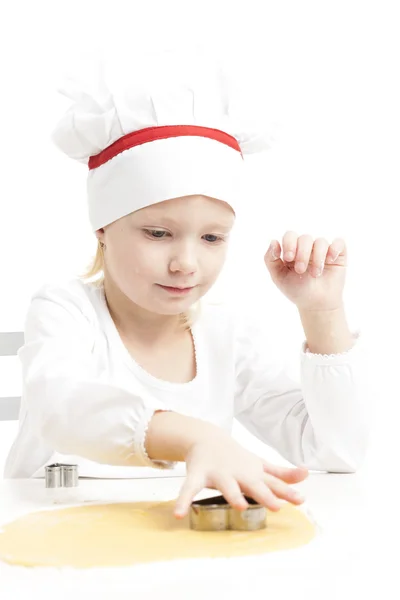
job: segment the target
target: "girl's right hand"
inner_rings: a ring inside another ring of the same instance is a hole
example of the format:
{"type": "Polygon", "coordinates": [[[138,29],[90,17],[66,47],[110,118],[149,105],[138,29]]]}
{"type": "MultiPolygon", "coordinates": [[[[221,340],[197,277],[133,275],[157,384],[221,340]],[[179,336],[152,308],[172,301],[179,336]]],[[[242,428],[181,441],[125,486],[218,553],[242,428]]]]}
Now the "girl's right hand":
{"type": "Polygon", "coordinates": [[[304,502],[304,498],[287,484],[303,481],[308,475],[308,470],[299,468],[290,469],[271,465],[241,446],[232,438],[226,435],[220,435],[212,439],[202,440],[193,445],[186,456],[187,475],[175,507],[175,516],[180,519],[187,515],[191,504],[197,494],[205,488],[213,488],[219,490],[231,506],[240,510],[245,510],[248,505],[242,493],[252,498],[261,505],[273,511],[278,511],[283,504],[279,499],[285,500],[293,504],[300,504],[304,502]]]}

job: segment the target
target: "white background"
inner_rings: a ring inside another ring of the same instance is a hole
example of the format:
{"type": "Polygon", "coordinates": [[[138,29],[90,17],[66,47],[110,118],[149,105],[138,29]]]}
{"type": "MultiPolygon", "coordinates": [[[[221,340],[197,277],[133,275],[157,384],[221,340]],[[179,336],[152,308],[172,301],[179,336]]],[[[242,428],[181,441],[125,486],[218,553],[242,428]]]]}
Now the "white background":
{"type": "Polygon", "coordinates": [[[0,331],[21,330],[30,295],[46,280],[82,272],[96,246],[86,217],[85,167],[66,158],[51,145],[50,132],[66,108],[66,100],[55,92],[64,67],[82,54],[121,46],[135,58],[136,49],[205,42],[221,50],[231,59],[244,83],[253,82],[265,101],[264,116],[283,125],[279,142],[273,150],[249,161],[248,212],[237,226],[229,260],[215,293],[234,295],[239,306],[264,320],[275,337],[277,346],[295,357],[303,337],[296,311],[272,285],[262,259],[272,237],[280,239],[287,229],[330,238],[343,235],[348,244],[350,261],[345,301],[352,328],[362,328],[371,356],[372,394],[375,398],[377,440],[373,446],[374,469],[398,456],[398,338],[400,331],[398,292],[398,225],[400,136],[399,35],[398,2],[338,0],[255,2],[181,1],[93,1],[83,0],[22,2],[15,0],[1,4],[0,29],[1,190],[0,195],[0,331]]]}

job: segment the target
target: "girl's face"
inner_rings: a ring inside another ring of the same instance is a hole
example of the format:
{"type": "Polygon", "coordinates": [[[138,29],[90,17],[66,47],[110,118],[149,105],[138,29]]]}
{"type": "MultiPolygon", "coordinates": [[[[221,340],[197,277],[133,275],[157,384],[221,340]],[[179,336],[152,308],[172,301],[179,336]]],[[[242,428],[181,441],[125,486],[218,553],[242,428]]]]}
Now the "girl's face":
{"type": "Polygon", "coordinates": [[[235,218],[232,210],[226,203],[204,196],[187,196],[158,203],[132,213],[98,231],[97,236],[105,245],[105,279],[110,278],[125,296],[138,306],[154,313],[166,315],[176,315],[185,311],[208,291],[215,282],[225,262],[228,244],[228,236],[233,226],[235,218]],[[162,286],[177,288],[190,288],[179,293],[162,286]]]}

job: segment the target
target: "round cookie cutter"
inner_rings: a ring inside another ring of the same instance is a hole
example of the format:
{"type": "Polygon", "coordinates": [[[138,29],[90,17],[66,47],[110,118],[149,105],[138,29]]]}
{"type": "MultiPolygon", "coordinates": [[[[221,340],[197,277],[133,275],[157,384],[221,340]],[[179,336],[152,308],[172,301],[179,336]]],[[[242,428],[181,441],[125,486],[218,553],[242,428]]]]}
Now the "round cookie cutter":
{"type": "Polygon", "coordinates": [[[241,511],[230,506],[222,495],[192,502],[190,512],[190,528],[197,531],[215,531],[228,530],[251,531],[263,529],[267,527],[266,518],[266,509],[250,497],[243,496],[249,505],[247,509],[241,511]]]}

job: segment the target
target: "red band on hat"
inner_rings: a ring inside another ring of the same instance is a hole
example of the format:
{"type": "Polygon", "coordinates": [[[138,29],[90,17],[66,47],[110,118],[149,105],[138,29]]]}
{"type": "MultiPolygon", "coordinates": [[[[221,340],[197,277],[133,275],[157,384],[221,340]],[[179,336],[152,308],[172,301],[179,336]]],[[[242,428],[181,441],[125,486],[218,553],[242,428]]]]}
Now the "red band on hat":
{"type": "Polygon", "coordinates": [[[222,131],[216,129],[191,125],[173,125],[169,126],[150,127],[130,133],[122,137],[98,154],[90,157],[88,162],[89,170],[94,169],[104,164],[120,153],[133,147],[157,140],[175,137],[190,136],[204,137],[215,140],[228,146],[241,153],[241,150],[238,141],[232,136],[222,131]]]}

